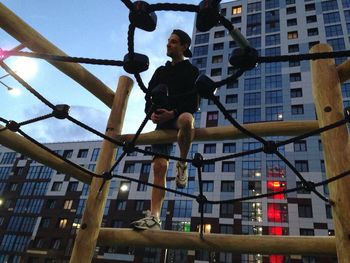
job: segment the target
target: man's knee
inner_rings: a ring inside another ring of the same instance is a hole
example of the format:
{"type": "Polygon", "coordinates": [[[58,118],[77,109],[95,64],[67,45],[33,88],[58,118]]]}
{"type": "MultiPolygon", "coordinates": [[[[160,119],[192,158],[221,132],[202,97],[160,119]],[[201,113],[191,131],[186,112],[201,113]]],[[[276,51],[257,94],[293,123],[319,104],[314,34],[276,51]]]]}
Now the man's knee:
{"type": "Polygon", "coordinates": [[[178,118],[177,124],[179,129],[189,129],[193,128],[193,124],[194,120],[192,114],[188,113],[182,113],[178,118]]]}
{"type": "Polygon", "coordinates": [[[168,167],[168,160],[167,160],[163,158],[158,158],[156,157],[153,162],[153,164],[154,174],[165,173],[168,167]]]}

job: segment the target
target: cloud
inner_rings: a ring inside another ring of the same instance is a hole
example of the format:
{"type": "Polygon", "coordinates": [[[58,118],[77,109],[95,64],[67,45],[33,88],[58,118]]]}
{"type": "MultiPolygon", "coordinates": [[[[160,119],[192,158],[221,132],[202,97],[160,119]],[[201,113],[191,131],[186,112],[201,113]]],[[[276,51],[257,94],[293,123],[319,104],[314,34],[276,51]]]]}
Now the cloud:
{"type": "MultiPolygon", "coordinates": [[[[27,134],[42,143],[55,142],[80,141],[101,139],[99,137],[75,124],[67,120],[61,120],[53,118],[52,118],[27,125],[22,128],[27,134]]],[[[70,116],[102,133],[103,134],[107,123],[108,113],[91,107],[79,106],[73,105],[70,109],[70,116]]],[[[50,113],[50,109],[46,108],[44,110],[44,106],[39,106],[30,109],[24,114],[27,119],[29,119],[50,113]]]]}

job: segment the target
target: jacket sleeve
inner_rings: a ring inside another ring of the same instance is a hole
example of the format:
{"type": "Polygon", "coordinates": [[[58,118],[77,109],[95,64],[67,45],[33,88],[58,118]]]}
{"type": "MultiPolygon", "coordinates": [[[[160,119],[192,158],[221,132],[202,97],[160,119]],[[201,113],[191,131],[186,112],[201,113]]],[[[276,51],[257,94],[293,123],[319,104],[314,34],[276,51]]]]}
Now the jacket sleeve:
{"type": "Polygon", "coordinates": [[[154,72],[154,73],[150,81],[149,80],[148,88],[148,92],[145,96],[145,107],[144,112],[147,114],[150,109],[152,104],[150,96],[150,93],[153,89],[155,87],[160,83],[160,75],[161,67],[154,72]]]}

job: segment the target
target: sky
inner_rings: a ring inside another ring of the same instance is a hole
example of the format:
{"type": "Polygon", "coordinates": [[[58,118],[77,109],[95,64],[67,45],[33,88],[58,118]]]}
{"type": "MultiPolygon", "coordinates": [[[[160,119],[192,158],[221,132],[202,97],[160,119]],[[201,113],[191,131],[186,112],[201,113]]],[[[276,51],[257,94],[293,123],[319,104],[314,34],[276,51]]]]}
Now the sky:
{"type": "MultiPolygon", "coordinates": [[[[68,55],[75,57],[81,57],[122,60],[127,51],[127,34],[129,23],[129,11],[120,0],[62,0],[58,1],[36,0],[1,0],[3,4],[48,40],[68,55]]],[[[22,76],[29,84],[53,104],[68,104],[70,108],[70,115],[103,133],[110,112],[109,108],[84,88],[44,60],[34,59],[37,66],[37,73],[30,77],[22,76]]],[[[192,35],[195,13],[168,11],[157,11],[157,29],[151,33],[136,28],[135,35],[135,52],[147,55],[150,61],[150,68],[145,72],[141,73],[141,77],[146,85],[157,67],[165,63],[168,59],[166,55],[166,43],[169,35],[174,28],[180,28],[192,35]]],[[[15,80],[9,76],[0,80],[10,87],[21,89],[20,96],[13,96],[8,92],[6,87],[0,84],[0,117],[18,122],[23,121],[50,113],[52,110],[27,91],[15,80]]],[[[26,132],[41,143],[94,140],[99,138],[66,120],[52,118],[21,127],[26,132]]],[[[144,111],[144,95],[135,81],[129,101],[122,133],[135,133],[145,116],[144,111]]],[[[86,68],[114,92],[119,76],[126,75],[134,79],[132,75],[125,72],[122,67],[90,65],[82,64],[86,68]]],[[[1,28],[0,31],[0,48],[7,51],[20,43],[1,28]]],[[[6,64],[13,68],[19,57],[12,57],[5,60],[6,64]]],[[[184,1],[173,0],[171,3],[199,4],[199,1],[190,0],[184,1]]],[[[143,132],[154,130],[154,125],[149,121],[143,132]]],[[[7,73],[0,68],[0,77],[7,73]]],[[[148,3],[162,3],[159,1],[148,1],[148,3]]]]}

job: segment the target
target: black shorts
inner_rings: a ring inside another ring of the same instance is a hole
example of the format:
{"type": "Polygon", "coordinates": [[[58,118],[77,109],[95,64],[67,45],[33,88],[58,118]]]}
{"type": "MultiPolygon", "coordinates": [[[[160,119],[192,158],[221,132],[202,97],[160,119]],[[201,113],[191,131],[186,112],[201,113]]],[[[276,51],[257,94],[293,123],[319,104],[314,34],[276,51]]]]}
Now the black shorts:
{"type": "MultiPolygon", "coordinates": [[[[152,143],[151,148],[153,152],[167,155],[171,155],[170,154],[173,148],[173,144],[172,143],[168,143],[166,144],[153,144],[152,143]]],[[[176,121],[177,123],[177,118],[173,119],[161,124],[159,124],[156,126],[156,130],[177,130],[176,121]]],[[[161,157],[168,160],[170,158],[163,157],[161,157]]],[[[159,155],[155,155],[153,158],[153,159],[158,156],[159,155]]]]}

